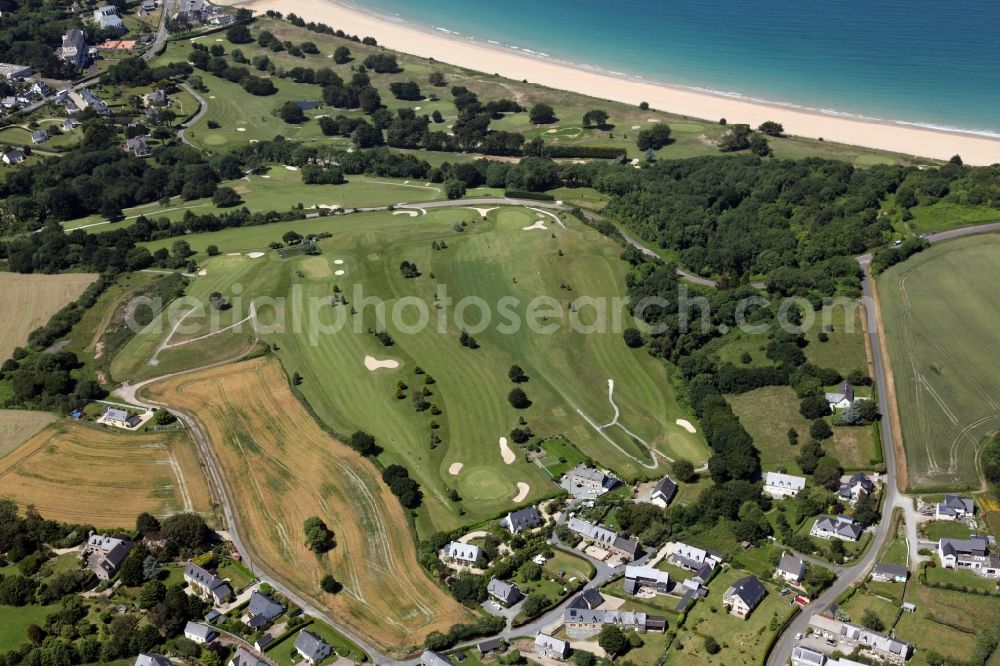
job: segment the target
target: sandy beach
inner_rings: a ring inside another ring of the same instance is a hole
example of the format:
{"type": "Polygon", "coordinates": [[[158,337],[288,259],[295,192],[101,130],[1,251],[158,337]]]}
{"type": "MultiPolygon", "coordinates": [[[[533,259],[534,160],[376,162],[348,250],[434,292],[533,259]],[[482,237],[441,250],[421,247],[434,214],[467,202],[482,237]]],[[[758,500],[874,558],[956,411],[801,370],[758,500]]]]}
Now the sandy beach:
{"type": "Polygon", "coordinates": [[[271,9],[287,14],[293,12],[306,19],[324,23],[352,34],[375,37],[380,45],[396,50],[510,78],[626,103],[646,101],[655,109],[676,114],[715,121],[724,116],[731,123],[741,122],[756,126],[768,119],[782,123],[788,134],[944,160],[958,153],[967,164],[986,165],[1000,162],[1000,140],[976,135],[830,115],[634,80],[574,67],[477,41],[456,37],[378,16],[328,0],[252,0],[248,2],[224,0],[222,4],[232,4],[262,12],[271,9]]]}

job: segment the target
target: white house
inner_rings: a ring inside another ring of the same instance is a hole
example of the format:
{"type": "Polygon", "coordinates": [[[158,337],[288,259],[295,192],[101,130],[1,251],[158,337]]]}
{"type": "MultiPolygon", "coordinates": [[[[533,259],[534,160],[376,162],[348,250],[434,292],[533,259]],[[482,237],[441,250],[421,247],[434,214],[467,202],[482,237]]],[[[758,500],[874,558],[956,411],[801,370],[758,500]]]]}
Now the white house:
{"type": "Polygon", "coordinates": [[[11,165],[19,164],[25,160],[24,154],[20,150],[12,149],[3,153],[2,160],[4,164],[11,165]]]}
{"type": "Polygon", "coordinates": [[[987,578],[995,578],[1000,577],[1000,556],[990,553],[987,538],[983,536],[975,535],[966,540],[954,539],[940,539],[938,545],[938,556],[942,567],[956,569],[965,569],[987,578]]]}
{"type": "Polygon", "coordinates": [[[961,497],[953,494],[945,495],[943,502],[937,504],[935,514],[936,519],[941,520],[957,520],[974,515],[974,503],[972,499],[961,497]]]}
{"type": "Polygon", "coordinates": [[[32,72],[31,68],[27,66],[9,63],[0,63],[0,77],[1,77],[7,80],[13,80],[25,78],[31,76],[32,72]]]}
{"type": "Polygon", "coordinates": [[[654,487],[650,497],[650,503],[665,509],[670,504],[677,492],[677,486],[675,482],[668,477],[664,477],[654,487]]]}
{"type": "Polygon", "coordinates": [[[103,415],[103,420],[110,425],[121,428],[132,429],[139,425],[141,421],[140,417],[125,410],[117,409],[109,407],[103,415]]]}
{"type": "Polygon", "coordinates": [[[562,661],[569,657],[571,650],[568,642],[543,633],[539,633],[534,642],[535,653],[543,656],[562,661]]]}
{"type": "Polygon", "coordinates": [[[729,610],[729,614],[746,619],[760,603],[766,595],[766,590],[757,577],[750,575],[735,581],[731,587],[727,589],[723,596],[723,602],[729,610]]]}
{"type": "Polygon", "coordinates": [[[782,499],[796,496],[805,486],[806,478],[775,472],[766,472],[764,479],[763,493],[768,495],[776,499],[782,499]]]}
{"type": "Polygon", "coordinates": [[[775,577],[791,583],[797,584],[801,582],[804,577],[806,570],[806,566],[803,559],[793,555],[785,553],[782,556],[775,572],[775,577]]]}
{"type": "Polygon", "coordinates": [[[538,509],[532,506],[508,513],[501,521],[501,525],[512,534],[527,530],[542,524],[542,517],[538,509]]]}
{"type": "Polygon", "coordinates": [[[825,395],[831,409],[841,409],[849,407],[853,404],[855,398],[854,389],[850,382],[845,380],[840,383],[835,391],[826,393],[825,395]]]}
{"type": "Polygon", "coordinates": [[[173,666],[172,662],[165,656],[155,653],[140,653],[137,657],[134,666],[173,666]]]}
{"type": "Polygon", "coordinates": [[[625,594],[636,595],[645,589],[659,594],[667,594],[670,590],[670,580],[669,573],[651,567],[628,565],[625,570],[624,587],[625,594]]]}
{"type": "Polygon", "coordinates": [[[888,563],[877,563],[873,569],[871,575],[871,580],[879,582],[906,582],[908,578],[909,574],[907,567],[888,563]]]}
{"type": "Polygon", "coordinates": [[[862,494],[871,494],[874,485],[872,480],[862,472],[858,472],[843,481],[838,491],[838,495],[841,500],[849,503],[852,505],[856,503],[862,494]]]}
{"type": "Polygon", "coordinates": [[[310,664],[315,664],[320,662],[331,654],[332,650],[331,646],[318,636],[306,630],[300,630],[295,642],[294,647],[297,653],[302,656],[303,660],[310,664]]]}
{"type": "Polygon", "coordinates": [[[856,647],[871,653],[875,658],[895,664],[902,664],[909,658],[913,650],[913,646],[908,643],[870,631],[862,627],[825,617],[816,613],[810,619],[809,624],[815,633],[843,653],[852,653],[856,647]],[[841,648],[840,643],[846,644],[841,648]]]}
{"type": "Polygon", "coordinates": [[[827,540],[835,538],[844,541],[858,541],[863,533],[864,530],[859,526],[854,524],[852,518],[845,516],[840,516],[834,517],[826,516],[822,516],[816,520],[810,531],[810,535],[827,540]]]}
{"type": "Polygon", "coordinates": [[[251,651],[241,646],[239,646],[228,662],[227,666],[270,666],[270,664],[262,659],[251,651]]]}
{"type": "Polygon", "coordinates": [[[722,560],[722,556],[711,551],[705,550],[680,542],[674,542],[671,552],[667,559],[668,563],[696,573],[696,578],[701,578],[702,584],[706,581],[709,575],[722,560]]]}
{"type": "Polygon", "coordinates": [[[185,627],[184,633],[186,638],[198,644],[204,644],[212,642],[218,634],[212,627],[204,624],[189,621],[185,627]]]}
{"type": "Polygon", "coordinates": [[[476,565],[482,560],[483,556],[482,550],[478,546],[452,541],[443,549],[442,554],[443,559],[461,564],[472,566],[476,565]]]}

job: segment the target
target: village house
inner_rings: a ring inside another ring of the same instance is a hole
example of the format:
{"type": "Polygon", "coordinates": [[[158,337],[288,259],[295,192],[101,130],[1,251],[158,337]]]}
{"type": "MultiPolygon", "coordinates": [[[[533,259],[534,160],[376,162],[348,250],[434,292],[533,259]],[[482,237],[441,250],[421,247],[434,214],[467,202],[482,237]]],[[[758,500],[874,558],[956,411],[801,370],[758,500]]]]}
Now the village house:
{"type": "Polygon", "coordinates": [[[542,524],[542,516],[536,507],[528,507],[507,514],[500,522],[502,526],[512,534],[516,534],[522,531],[530,529],[542,524]]]}
{"type": "Polygon", "coordinates": [[[771,472],[766,472],[764,479],[763,493],[768,495],[775,499],[783,499],[789,497],[795,497],[805,486],[806,478],[781,473],[771,472]]]}
{"type": "Polygon", "coordinates": [[[506,607],[509,607],[518,602],[522,598],[522,594],[516,584],[512,584],[493,577],[489,582],[487,588],[488,595],[506,607]]]}
{"type": "Polygon", "coordinates": [[[262,659],[251,651],[242,646],[238,646],[235,652],[228,662],[227,666],[270,666],[270,664],[262,659]]]}
{"type": "Polygon", "coordinates": [[[550,658],[563,661],[569,658],[571,651],[568,641],[558,639],[543,633],[539,633],[536,637],[534,643],[535,653],[550,658]]]}
{"type": "Polygon", "coordinates": [[[650,497],[650,503],[665,509],[671,503],[677,492],[677,486],[675,482],[668,477],[663,477],[654,487],[650,497]]]}
{"type": "Polygon", "coordinates": [[[31,140],[33,144],[40,144],[45,142],[49,138],[47,133],[45,129],[40,129],[35,131],[31,135],[31,140]]]}
{"type": "Polygon", "coordinates": [[[572,599],[567,607],[592,610],[597,608],[605,602],[604,598],[596,588],[588,588],[572,599]]]}
{"type": "Polygon", "coordinates": [[[125,535],[104,536],[91,532],[87,542],[82,551],[81,557],[86,563],[87,568],[94,572],[98,579],[105,581],[109,580],[113,576],[132,548],[134,543],[125,535]]]}
{"type": "Polygon", "coordinates": [[[642,550],[638,541],[625,538],[606,528],[575,517],[567,521],[567,527],[587,541],[591,541],[597,546],[623,558],[627,561],[633,561],[642,555],[642,550]]]}
{"type": "Polygon", "coordinates": [[[565,474],[560,485],[572,495],[579,499],[593,499],[602,495],[617,487],[620,483],[618,479],[599,470],[581,465],[565,474]]]}
{"type": "Polygon", "coordinates": [[[810,531],[810,535],[827,540],[835,538],[844,541],[858,541],[864,531],[860,526],[854,524],[852,518],[842,515],[836,517],[822,516],[817,519],[810,531]]]}
{"type": "Polygon", "coordinates": [[[257,638],[254,642],[254,649],[259,652],[263,653],[267,647],[274,641],[274,637],[269,633],[264,633],[257,638]]]}
{"type": "Polygon", "coordinates": [[[702,583],[706,582],[716,566],[722,562],[722,556],[716,552],[700,549],[681,542],[677,542],[673,545],[673,549],[667,559],[668,563],[696,573],[694,578],[702,583]]]}
{"type": "Polygon", "coordinates": [[[157,5],[156,0],[143,0],[140,4],[141,8],[147,11],[152,11],[156,9],[157,5]]]}
{"type": "Polygon", "coordinates": [[[87,64],[88,58],[88,53],[85,36],[82,30],[74,28],[69,31],[62,36],[62,45],[57,51],[60,58],[82,69],[87,64]]]}
{"type": "Polygon", "coordinates": [[[878,582],[900,582],[904,583],[907,581],[909,574],[907,567],[888,563],[877,563],[871,573],[871,580],[878,582]]]}
{"type": "Polygon", "coordinates": [[[16,98],[12,96],[8,96],[1,99],[0,102],[0,106],[7,110],[15,110],[19,108],[20,104],[16,98]]]}
{"type": "Polygon", "coordinates": [[[421,666],[452,666],[450,661],[440,654],[430,650],[424,650],[420,658],[420,662],[421,666]]]}
{"type": "Polygon", "coordinates": [[[840,499],[854,506],[862,494],[868,495],[871,494],[874,485],[872,480],[862,472],[857,472],[840,485],[838,493],[840,499]]]}
{"type": "Polygon", "coordinates": [[[775,577],[794,584],[800,583],[805,576],[806,568],[805,561],[801,558],[791,554],[783,553],[775,572],[775,577]]]}
{"type": "Polygon", "coordinates": [[[158,88],[147,95],[146,100],[148,105],[160,107],[165,106],[168,102],[166,90],[162,88],[158,88]]]}
{"type": "Polygon", "coordinates": [[[723,602],[731,615],[745,619],[754,611],[766,595],[766,590],[763,585],[756,577],[751,575],[735,581],[731,587],[727,589],[723,596],[723,602]]]}
{"type": "Polygon", "coordinates": [[[22,65],[7,63],[0,63],[0,77],[9,81],[25,78],[31,76],[32,72],[30,67],[22,65]]]}
{"type": "Polygon", "coordinates": [[[95,9],[93,13],[93,20],[99,25],[101,29],[110,30],[117,32],[124,32],[125,28],[124,24],[115,7],[106,5],[95,9]]]}
{"type": "Polygon", "coordinates": [[[24,153],[17,149],[12,149],[3,153],[2,160],[4,164],[11,165],[19,164],[25,160],[24,153]]]}
{"type": "Polygon", "coordinates": [[[132,153],[137,157],[142,158],[148,157],[152,154],[152,150],[150,149],[144,136],[138,136],[126,140],[126,150],[132,153]]]}
{"type": "Polygon", "coordinates": [[[183,575],[185,581],[200,594],[210,597],[215,604],[222,604],[234,594],[228,583],[194,563],[188,562],[183,575]]]}
{"type": "Polygon", "coordinates": [[[648,616],[642,612],[614,610],[593,610],[569,607],[564,610],[564,622],[567,635],[572,638],[579,639],[589,638],[599,632],[604,625],[613,625],[624,631],[632,631],[641,632],[662,630],[664,618],[656,616],[648,616]]]}
{"type": "Polygon", "coordinates": [[[657,594],[667,594],[670,589],[670,578],[668,573],[651,567],[627,565],[625,570],[624,587],[624,593],[631,595],[637,595],[643,591],[651,591],[657,594]]]}
{"type": "Polygon", "coordinates": [[[140,653],[137,657],[134,666],[173,666],[172,662],[166,657],[162,655],[154,653],[140,653]]]}
{"type": "Polygon", "coordinates": [[[125,410],[109,407],[103,415],[103,420],[110,425],[121,428],[132,429],[139,425],[141,421],[140,417],[125,410]]]}
{"type": "Polygon", "coordinates": [[[444,560],[466,565],[471,566],[475,566],[481,562],[484,558],[482,550],[478,546],[452,541],[443,549],[441,555],[444,560]]]}
{"type": "Polygon", "coordinates": [[[936,504],[935,516],[937,520],[957,520],[973,516],[974,514],[974,503],[972,499],[962,497],[953,494],[949,494],[944,497],[943,502],[936,504]]]}
{"type": "Polygon", "coordinates": [[[251,596],[243,618],[243,622],[252,629],[256,630],[271,622],[285,611],[284,607],[265,594],[255,591],[251,596]]]}
{"type": "Polygon", "coordinates": [[[297,635],[294,647],[297,653],[309,664],[315,664],[320,662],[331,654],[332,650],[331,646],[318,636],[304,629],[297,635]]]}
{"type": "Polygon", "coordinates": [[[858,662],[842,657],[834,659],[828,657],[821,652],[799,645],[794,647],[792,655],[792,666],[865,666],[858,662]]]}
{"type": "Polygon", "coordinates": [[[482,658],[501,649],[503,642],[500,637],[494,637],[481,641],[476,646],[482,658]]]}
{"type": "Polygon", "coordinates": [[[184,633],[185,637],[198,644],[204,644],[212,642],[219,634],[210,626],[203,624],[190,621],[185,625],[184,633]]]}
{"type": "Polygon", "coordinates": [[[841,653],[852,653],[855,647],[859,647],[864,651],[869,651],[874,658],[887,661],[894,664],[902,664],[909,658],[913,650],[913,646],[908,643],[891,638],[849,623],[842,622],[816,614],[809,621],[810,628],[821,637],[845,643],[847,647],[838,649],[841,653]]]}
{"type": "Polygon", "coordinates": [[[67,118],[63,120],[62,126],[64,131],[68,132],[73,130],[79,125],[79,121],[72,118],[67,118]]]}
{"type": "Polygon", "coordinates": [[[854,389],[850,382],[845,380],[840,383],[835,391],[826,393],[825,396],[831,410],[849,408],[853,403],[855,398],[854,389]]]}
{"type": "Polygon", "coordinates": [[[942,567],[956,569],[963,569],[971,571],[985,578],[995,578],[1000,577],[1000,556],[990,553],[987,537],[979,535],[975,535],[965,540],[944,538],[939,540],[938,547],[938,556],[942,567]]]}

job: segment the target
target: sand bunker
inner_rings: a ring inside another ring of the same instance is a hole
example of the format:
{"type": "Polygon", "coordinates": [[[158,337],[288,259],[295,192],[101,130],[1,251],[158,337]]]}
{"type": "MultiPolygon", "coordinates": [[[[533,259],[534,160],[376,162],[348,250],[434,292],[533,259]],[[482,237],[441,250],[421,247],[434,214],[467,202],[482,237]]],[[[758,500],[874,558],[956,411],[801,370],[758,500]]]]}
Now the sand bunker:
{"type": "Polygon", "coordinates": [[[509,447],[508,442],[506,437],[500,437],[499,441],[500,451],[505,464],[513,464],[516,460],[516,455],[513,450],[509,447]]]}
{"type": "Polygon", "coordinates": [[[451,464],[448,469],[449,474],[454,475],[458,475],[465,464],[460,462],[456,462],[451,464]]]}
{"type": "Polygon", "coordinates": [[[292,171],[296,171],[299,170],[298,167],[289,165],[285,165],[286,170],[292,171]]]}
{"type": "Polygon", "coordinates": [[[631,128],[631,129],[636,130],[640,129],[642,127],[639,125],[633,125],[631,128]]]}
{"type": "Polygon", "coordinates": [[[335,265],[342,265],[344,264],[344,260],[342,259],[338,259],[334,260],[334,262],[335,265]]]}
{"type": "Polygon", "coordinates": [[[530,490],[530,486],[524,482],[518,482],[517,487],[518,491],[516,495],[513,499],[514,502],[520,502],[527,498],[530,490]]]}
{"type": "Polygon", "coordinates": [[[546,230],[547,228],[545,225],[544,220],[539,219],[534,222],[534,223],[528,226],[523,227],[522,230],[546,230]]]}
{"type": "Polygon", "coordinates": [[[239,252],[230,252],[232,253],[227,253],[226,256],[241,256],[241,253],[239,252]]]}
{"type": "Polygon", "coordinates": [[[399,362],[393,359],[381,360],[375,358],[367,354],[364,358],[364,364],[367,369],[372,372],[384,368],[393,369],[399,367],[399,362]]]}
{"type": "Polygon", "coordinates": [[[416,211],[412,210],[397,210],[393,211],[393,215],[404,215],[412,217],[416,217],[420,214],[416,211]]]}
{"type": "Polygon", "coordinates": [[[211,99],[215,99],[215,96],[214,95],[210,95],[209,98],[211,99]]]}
{"type": "Polygon", "coordinates": [[[697,433],[696,428],[688,421],[684,419],[676,419],[675,424],[683,428],[690,433],[697,433]]]}
{"type": "Polygon", "coordinates": [[[236,128],[236,131],[241,132],[245,132],[246,130],[247,129],[243,127],[240,127],[236,128]]]}
{"type": "Polygon", "coordinates": [[[487,208],[466,207],[477,212],[481,217],[485,218],[489,212],[499,209],[497,207],[487,208]]]}
{"type": "Polygon", "coordinates": [[[256,251],[254,252],[248,252],[247,255],[249,258],[254,259],[264,256],[266,254],[263,252],[256,251]]]}
{"type": "Polygon", "coordinates": [[[206,276],[207,274],[207,269],[201,269],[198,271],[198,275],[201,276],[206,276]]]}
{"type": "Polygon", "coordinates": [[[335,276],[341,276],[345,274],[345,270],[341,269],[334,271],[335,276]]]}
{"type": "Polygon", "coordinates": [[[659,119],[655,118],[649,118],[648,117],[647,122],[653,123],[657,123],[661,122],[659,119]]]}

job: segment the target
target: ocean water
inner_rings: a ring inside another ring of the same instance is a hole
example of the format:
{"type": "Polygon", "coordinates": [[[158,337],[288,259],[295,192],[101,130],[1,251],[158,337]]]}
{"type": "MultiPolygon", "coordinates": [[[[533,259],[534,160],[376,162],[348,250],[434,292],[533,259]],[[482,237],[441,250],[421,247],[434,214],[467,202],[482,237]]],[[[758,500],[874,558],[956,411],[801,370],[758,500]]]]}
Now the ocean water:
{"type": "Polygon", "coordinates": [[[472,39],[526,50],[559,60],[666,83],[837,113],[956,129],[1000,136],[1000,0],[757,0],[490,0],[348,0],[352,5],[472,39]]]}

